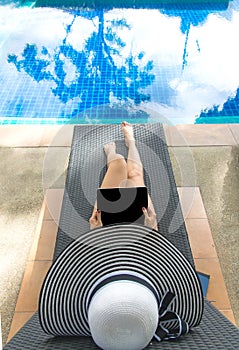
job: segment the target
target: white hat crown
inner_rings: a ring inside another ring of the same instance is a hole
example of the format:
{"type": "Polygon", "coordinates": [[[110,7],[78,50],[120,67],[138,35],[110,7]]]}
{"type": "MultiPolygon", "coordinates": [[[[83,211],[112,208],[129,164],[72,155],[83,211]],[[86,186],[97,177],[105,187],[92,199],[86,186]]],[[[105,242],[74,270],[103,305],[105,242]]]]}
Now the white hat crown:
{"type": "Polygon", "coordinates": [[[157,328],[158,322],[158,303],[155,296],[150,289],[139,283],[132,281],[115,281],[105,285],[96,292],[91,301],[88,312],[88,320],[91,334],[96,344],[101,348],[105,350],[138,350],[143,349],[148,345],[154,334],[157,328]]]}

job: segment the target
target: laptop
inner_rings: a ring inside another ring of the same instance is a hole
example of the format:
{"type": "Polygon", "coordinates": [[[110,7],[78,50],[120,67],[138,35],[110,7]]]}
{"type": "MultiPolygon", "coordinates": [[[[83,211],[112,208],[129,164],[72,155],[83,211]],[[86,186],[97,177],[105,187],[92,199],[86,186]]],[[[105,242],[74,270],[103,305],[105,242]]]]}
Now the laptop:
{"type": "Polygon", "coordinates": [[[142,211],[142,207],[148,208],[148,193],[146,187],[127,187],[125,188],[99,188],[97,191],[97,209],[101,211],[101,218],[103,226],[115,224],[119,223],[133,223],[144,224],[144,215],[142,211]]]}

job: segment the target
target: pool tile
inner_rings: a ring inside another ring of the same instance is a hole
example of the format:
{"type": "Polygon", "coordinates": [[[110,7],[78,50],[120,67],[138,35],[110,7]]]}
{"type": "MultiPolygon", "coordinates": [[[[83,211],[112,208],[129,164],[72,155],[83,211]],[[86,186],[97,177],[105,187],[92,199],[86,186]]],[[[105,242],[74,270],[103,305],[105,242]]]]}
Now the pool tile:
{"type": "Polygon", "coordinates": [[[51,261],[29,261],[27,264],[20,291],[16,305],[15,312],[33,312],[37,310],[38,304],[38,300],[41,287],[46,274],[50,267],[52,263],[51,261]]]}
{"type": "Polygon", "coordinates": [[[229,127],[232,133],[237,144],[239,144],[239,124],[230,124],[229,127]]]}
{"type": "Polygon", "coordinates": [[[45,198],[46,204],[46,208],[44,216],[44,220],[53,220],[58,224],[59,222],[61,209],[64,192],[64,189],[48,189],[46,192],[45,198]]]}
{"type": "Polygon", "coordinates": [[[36,253],[35,260],[52,260],[53,258],[54,251],[57,233],[58,227],[56,223],[53,221],[49,220],[47,221],[43,221],[37,249],[36,253]]]}
{"type": "MultiPolygon", "coordinates": [[[[28,261],[39,260],[52,260],[54,252],[56,238],[58,227],[54,220],[42,220],[47,214],[49,217],[49,213],[44,213],[47,209],[46,205],[46,201],[44,199],[40,213],[34,239],[32,245],[29,256],[28,261]]],[[[59,189],[56,193],[58,193],[59,189]]]]}
{"type": "Polygon", "coordinates": [[[183,215],[185,219],[199,218],[206,219],[207,215],[204,206],[201,195],[200,190],[198,187],[178,187],[178,192],[182,209],[183,215]]]}
{"type": "Polygon", "coordinates": [[[228,295],[225,284],[220,265],[218,258],[211,258],[207,259],[195,259],[196,270],[211,276],[210,277],[209,286],[208,285],[207,299],[212,302],[215,307],[220,310],[227,309],[231,309],[231,307],[228,295]]]}
{"type": "Polygon", "coordinates": [[[233,136],[232,132],[230,128],[227,124],[209,124],[205,125],[201,124],[195,125],[191,125],[183,124],[185,125],[169,126],[168,125],[164,127],[167,143],[170,146],[178,146],[182,147],[191,146],[215,146],[236,145],[236,142],[233,136]]]}
{"type": "Polygon", "coordinates": [[[194,259],[195,258],[217,258],[217,254],[213,239],[208,221],[207,219],[186,219],[185,221],[191,247],[194,259]]]}
{"type": "Polygon", "coordinates": [[[34,312],[15,312],[12,321],[10,331],[8,336],[8,340],[7,341],[9,342],[13,336],[17,333],[28,320],[33,316],[34,312]]]}
{"type": "Polygon", "coordinates": [[[66,125],[60,126],[54,125],[56,126],[46,126],[44,127],[44,131],[40,142],[40,146],[49,147],[69,147],[71,146],[74,127],[74,125],[66,125]]]}
{"type": "Polygon", "coordinates": [[[45,213],[46,207],[46,203],[44,199],[39,215],[38,220],[35,231],[35,234],[33,240],[33,241],[28,258],[28,261],[35,260],[36,258],[36,252],[37,254],[39,240],[42,228],[43,220],[45,213]]]}

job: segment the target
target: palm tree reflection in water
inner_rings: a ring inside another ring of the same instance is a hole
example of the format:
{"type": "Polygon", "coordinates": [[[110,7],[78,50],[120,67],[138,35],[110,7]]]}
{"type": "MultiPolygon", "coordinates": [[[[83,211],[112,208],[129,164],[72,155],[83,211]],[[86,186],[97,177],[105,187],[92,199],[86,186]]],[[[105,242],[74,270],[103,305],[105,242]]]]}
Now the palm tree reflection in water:
{"type": "MultiPolygon", "coordinates": [[[[127,58],[121,54],[122,50],[126,45],[119,36],[118,32],[122,29],[130,31],[130,27],[124,18],[105,20],[104,9],[97,11],[76,11],[70,12],[73,16],[72,22],[65,27],[66,33],[61,45],[56,48],[53,52],[45,46],[39,48],[34,44],[26,44],[21,58],[14,54],[8,54],[8,62],[14,64],[19,72],[23,70],[37,82],[46,81],[53,82],[51,89],[52,93],[56,96],[65,104],[71,100],[77,101],[74,110],[72,110],[69,117],[74,118],[81,112],[93,107],[103,105],[122,104],[125,106],[136,106],[143,102],[150,100],[150,95],[144,92],[145,88],[151,85],[156,76],[152,73],[153,67],[153,60],[145,62],[145,55],[143,51],[134,56],[131,51],[127,58]],[[97,31],[93,31],[90,37],[85,40],[83,49],[79,52],[70,44],[68,38],[73,29],[73,25],[80,16],[97,23],[96,19],[98,18],[98,22],[97,31]]],[[[148,115],[142,112],[144,119],[148,115]]]]}

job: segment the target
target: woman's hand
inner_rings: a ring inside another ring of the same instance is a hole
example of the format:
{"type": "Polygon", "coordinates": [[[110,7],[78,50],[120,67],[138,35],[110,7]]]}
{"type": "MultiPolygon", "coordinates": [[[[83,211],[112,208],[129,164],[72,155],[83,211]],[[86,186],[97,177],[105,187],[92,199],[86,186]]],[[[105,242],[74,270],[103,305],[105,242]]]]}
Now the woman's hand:
{"type": "Polygon", "coordinates": [[[156,214],[154,210],[150,205],[148,208],[148,211],[146,208],[142,208],[142,210],[144,214],[145,218],[144,223],[145,226],[152,228],[156,230],[158,230],[156,216],[156,214]]]}
{"type": "Polygon", "coordinates": [[[90,225],[90,229],[98,228],[103,226],[101,219],[101,211],[99,210],[94,210],[90,219],[89,220],[90,225]]]}

